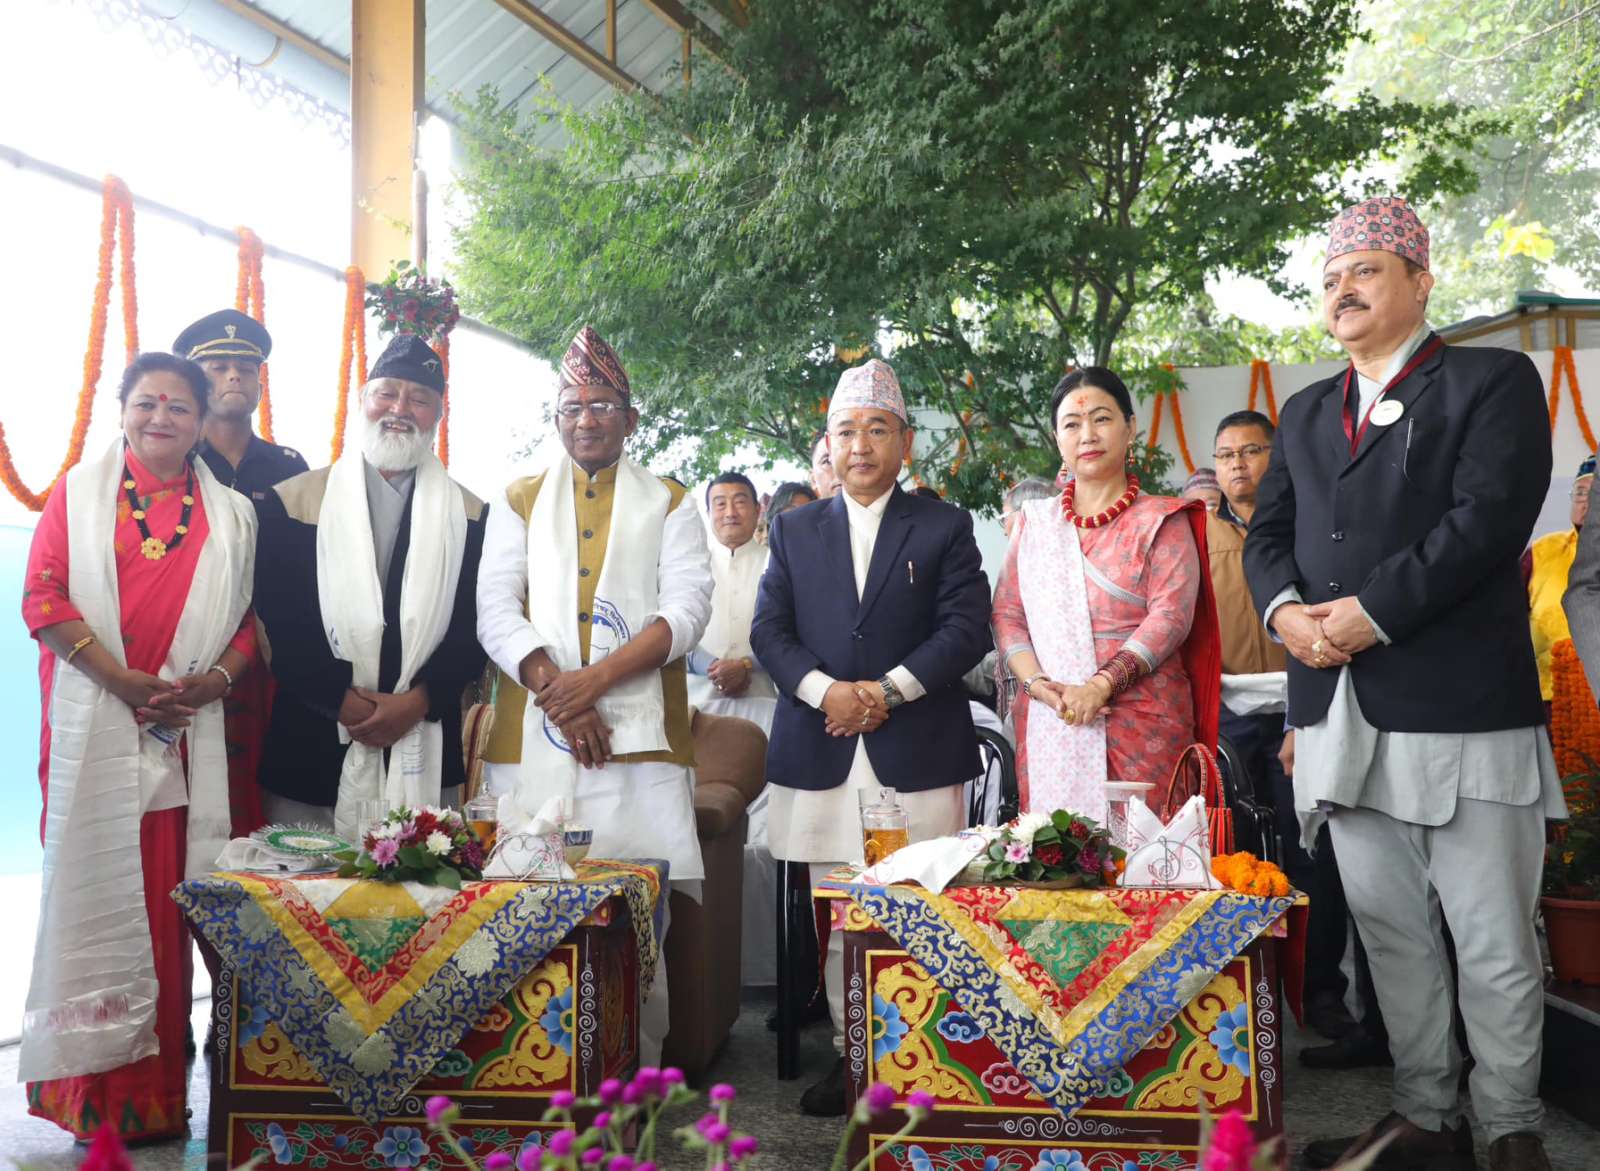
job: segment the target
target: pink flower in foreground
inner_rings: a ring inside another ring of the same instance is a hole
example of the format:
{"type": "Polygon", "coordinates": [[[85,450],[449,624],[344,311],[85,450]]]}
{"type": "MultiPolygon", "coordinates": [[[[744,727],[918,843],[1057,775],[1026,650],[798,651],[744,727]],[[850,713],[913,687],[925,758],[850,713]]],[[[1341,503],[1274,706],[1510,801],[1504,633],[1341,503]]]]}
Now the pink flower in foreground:
{"type": "Polygon", "coordinates": [[[742,1160],[754,1155],[759,1149],[759,1141],[753,1136],[740,1136],[732,1141],[729,1146],[729,1157],[735,1160],[742,1160]]]}
{"type": "Polygon", "coordinates": [[[1235,1109],[1221,1116],[1212,1130],[1202,1166],[1203,1171],[1249,1171],[1257,1151],[1257,1143],[1241,1112],[1235,1109]]]}
{"type": "Polygon", "coordinates": [[[382,839],[375,842],[371,851],[371,856],[374,862],[380,867],[388,867],[394,864],[400,847],[398,842],[394,839],[382,839]]]}
{"type": "Polygon", "coordinates": [[[1030,857],[1030,849],[1029,844],[1018,841],[1013,841],[1006,846],[1005,861],[1018,864],[1027,862],[1030,857]]]}
{"type": "Polygon", "coordinates": [[[868,1089],[864,1099],[870,1112],[874,1114],[882,1113],[894,1107],[895,1099],[895,1092],[892,1087],[882,1082],[874,1082],[868,1089]]]}
{"type": "Polygon", "coordinates": [[[453,1108],[454,1104],[448,1097],[440,1096],[433,1096],[427,1099],[425,1110],[426,1118],[430,1125],[437,1125],[444,1114],[453,1108]]]}

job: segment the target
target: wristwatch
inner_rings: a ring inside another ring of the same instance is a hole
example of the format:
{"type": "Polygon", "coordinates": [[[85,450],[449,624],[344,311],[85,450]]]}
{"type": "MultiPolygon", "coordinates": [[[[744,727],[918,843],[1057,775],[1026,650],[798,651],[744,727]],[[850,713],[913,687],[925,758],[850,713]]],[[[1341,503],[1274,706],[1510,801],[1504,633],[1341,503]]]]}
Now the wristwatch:
{"type": "Polygon", "coordinates": [[[906,702],[903,694],[890,676],[886,675],[879,679],[878,683],[884,694],[886,708],[892,710],[906,702]]]}

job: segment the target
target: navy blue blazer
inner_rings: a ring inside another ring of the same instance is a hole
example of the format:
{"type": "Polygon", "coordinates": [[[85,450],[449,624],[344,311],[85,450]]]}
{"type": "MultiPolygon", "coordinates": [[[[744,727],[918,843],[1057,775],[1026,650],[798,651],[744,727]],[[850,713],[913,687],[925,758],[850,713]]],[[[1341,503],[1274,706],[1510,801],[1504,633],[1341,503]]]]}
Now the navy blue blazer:
{"type": "Polygon", "coordinates": [[[828,736],[823,713],[794,698],[799,682],[814,668],[843,681],[876,680],[901,664],[927,689],[927,695],[894,709],[884,726],[864,736],[869,759],[881,783],[910,793],[963,783],[980,772],[978,749],[962,678],[991,649],[990,592],[968,512],[941,501],[905,493],[897,485],[883,515],[863,593],[857,599],[845,500],[842,494],[779,515],[769,531],[770,560],[760,584],[751,636],[752,648],[781,691],[766,758],[768,781],[799,790],[826,790],[845,782],[858,738],[828,736]]]}

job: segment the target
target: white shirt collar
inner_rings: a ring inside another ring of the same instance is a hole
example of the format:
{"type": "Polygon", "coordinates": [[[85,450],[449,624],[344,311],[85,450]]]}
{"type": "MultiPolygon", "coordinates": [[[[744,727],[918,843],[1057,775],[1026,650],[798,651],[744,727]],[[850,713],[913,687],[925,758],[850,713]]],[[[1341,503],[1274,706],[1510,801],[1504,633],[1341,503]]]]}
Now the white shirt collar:
{"type": "Polygon", "coordinates": [[[841,494],[845,502],[848,511],[857,514],[868,514],[876,519],[880,519],[886,510],[888,502],[894,491],[895,486],[891,485],[889,489],[871,503],[867,505],[860,504],[847,491],[841,490],[841,494]]]}
{"type": "Polygon", "coordinates": [[[1393,355],[1385,369],[1381,380],[1369,379],[1358,372],[1359,388],[1364,394],[1373,394],[1390,382],[1413,356],[1434,330],[1425,318],[1393,355]]]}

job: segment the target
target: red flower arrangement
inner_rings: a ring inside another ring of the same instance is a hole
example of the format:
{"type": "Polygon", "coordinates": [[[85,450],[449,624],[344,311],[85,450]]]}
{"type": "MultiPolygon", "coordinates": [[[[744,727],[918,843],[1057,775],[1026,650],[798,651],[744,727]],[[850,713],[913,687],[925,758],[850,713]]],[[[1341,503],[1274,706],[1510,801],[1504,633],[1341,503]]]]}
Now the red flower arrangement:
{"type": "Polygon", "coordinates": [[[402,807],[392,811],[365,834],[360,851],[344,851],[333,856],[342,863],[338,875],[394,882],[413,881],[459,889],[462,880],[479,880],[485,859],[482,846],[455,810],[424,806],[416,810],[402,807]]]}
{"type": "Polygon", "coordinates": [[[403,260],[396,263],[386,280],[367,289],[365,304],[377,317],[379,334],[411,334],[433,344],[442,343],[461,317],[452,287],[447,281],[431,279],[409,262],[403,260]]]}

